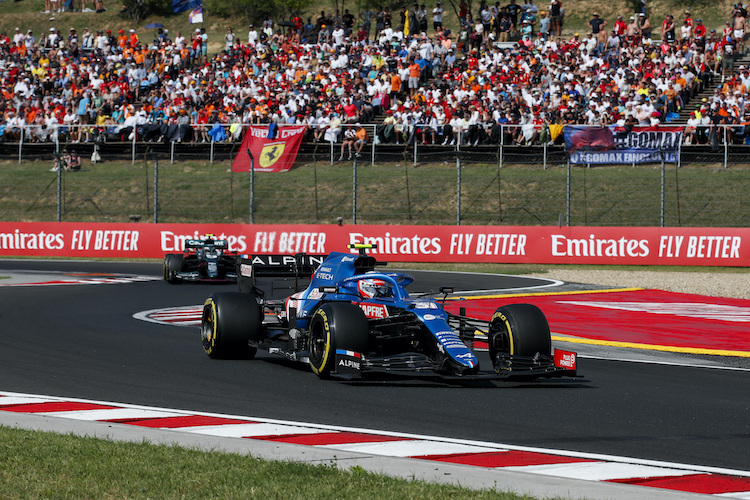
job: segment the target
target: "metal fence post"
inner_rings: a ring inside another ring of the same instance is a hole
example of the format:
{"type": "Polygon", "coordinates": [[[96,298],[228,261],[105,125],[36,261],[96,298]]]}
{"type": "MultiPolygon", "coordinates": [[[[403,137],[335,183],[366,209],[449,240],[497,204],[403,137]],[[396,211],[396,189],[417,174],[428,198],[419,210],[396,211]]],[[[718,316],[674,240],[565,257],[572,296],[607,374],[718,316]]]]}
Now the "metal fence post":
{"type": "Polygon", "coordinates": [[[250,177],[250,189],[249,210],[250,214],[249,219],[250,224],[254,224],[254,158],[250,150],[251,149],[247,149],[247,153],[249,157],[251,162],[250,177]]]}
{"type": "Polygon", "coordinates": [[[353,161],[353,197],[352,216],[353,224],[356,225],[357,223],[357,158],[355,157],[353,161]]]}
{"type": "Polygon", "coordinates": [[[720,130],[721,130],[723,134],[724,150],[724,169],[728,168],[727,167],[728,161],[728,142],[727,138],[726,127],[721,127],[720,130]]]}
{"type": "Polygon", "coordinates": [[[57,177],[57,222],[62,222],[62,179],[63,163],[59,155],[56,155],[57,177]]]}
{"type": "Polygon", "coordinates": [[[154,170],[154,207],[153,222],[158,224],[159,203],[159,199],[158,194],[159,196],[158,181],[159,177],[158,168],[158,158],[155,154],[154,161],[155,161],[154,170]]]}
{"type": "MultiPolygon", "coordinates": [[[[334,141],[332,140],[328,142],[330,142],[330,163],[332,167],[334,163],[334,141]]],[[[333,132],[331,138],[333,139],[333,132]]]]}
{"type": "Polygon", "coordinates": [[[371,166],[375,166],[375,147],[377,136],[377,125],[373,125],[373,134],[371,144],[372,142],[371,162],[371,166]]]}
{"type": "Polygon", "coordinates": [[[502,168],[503,164],[504,144],[504,135],[503,126],[501,123],[500,128],[500,139],[499,152],[498,169],[502,168]]]}
{"type": "Polygon", "coordinates": [[[412,133],[414,149],[413,166],[417,168],[418,147],[418,142],[416,134],[416,126],[415,124],[415,128],[413,133],[412,133]]]}
{"type": "Polygon", "coordinates": [[[214,145],[215,141],[214,141],[213,137],[212,137],[210,145],[210,165],[213,165],[214,155],[214,145]]]}
{"type": "Polygon", "coordinates": [[[543,145],[543,170],[546,170],[547,168],[547,145],[546,141],[543,145]]]}
{"type": "Polygon", "coordinates": [[[23,150],[24,133],[25,129],[22,125],[20,128],[20,135],[18,153],[18,164],[20,165],[22,161],[22,148],[23,150]]]}
{"type": "Polygon", "coordinates": [[[175,145],[175,142],[177,141],[171,141],[170,162],[170,164],[174,164],[175,145]]]}
{"type": "Polygon", "coordinates": [[[661,174],[660,213],[660,227],[665,227],[665,155],[663,151],[661,151],[661,174]]]}
{"type": "Polygon", "coordinates": [[[136,127],[134,127],[132,133],[133,137],[132,144],[132,153],[131,164],[135,166],[136,156],[136,137],[137,133],[136,131],[136,127]]]}
{"type": "Polygon", "coordinates": [[[566,191],[566,206],[567,226],[570,226],[571,222],[571,180],[572,182],[571,173],[571,163],[568,157],[567,166],[566,191]]]}
{"type": "MultiPolygon", "coordinates": [[[[457,151],[456,157],[457,167],[457,225],[461,226],[461,165],[460,152],[457,151]]],[[[459,132],[459,138],[460,136],[460,130],[459,132]]]]}

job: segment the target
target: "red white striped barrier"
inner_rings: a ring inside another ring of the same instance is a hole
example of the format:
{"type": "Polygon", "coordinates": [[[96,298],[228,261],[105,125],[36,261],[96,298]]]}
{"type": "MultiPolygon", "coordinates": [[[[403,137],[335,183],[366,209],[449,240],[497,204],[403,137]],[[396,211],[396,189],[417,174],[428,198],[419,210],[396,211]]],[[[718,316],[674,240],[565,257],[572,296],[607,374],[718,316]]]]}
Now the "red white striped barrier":
{"type": "Polygon", "coordinates": [[[85,421],[107,422],[213,436],[270,441],[389,457],[400,457],[584,480],[631,484],[687,492],[720,495],[732,498],[750,498],[750,472],[573,452],[513,446],[496,443],[470,441],[267,419],[213,414],[85,400],[0,392],[0,411],[41,415],[85,421]]]}

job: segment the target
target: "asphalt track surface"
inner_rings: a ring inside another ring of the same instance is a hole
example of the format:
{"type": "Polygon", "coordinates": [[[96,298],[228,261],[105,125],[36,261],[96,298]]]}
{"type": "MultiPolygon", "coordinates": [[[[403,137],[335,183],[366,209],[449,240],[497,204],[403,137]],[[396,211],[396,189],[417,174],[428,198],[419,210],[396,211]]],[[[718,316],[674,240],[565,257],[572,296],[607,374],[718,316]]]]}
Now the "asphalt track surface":
{"type": "MultiPolygon", "coordinates": [[[[418,380],[351,383],[319,380],[306,368],[260,352],[253,361],[211,361],[201,350],[198,329],[149,323],[133,319],[133,314],[143,310],[201,304],[212,291],[233,290],[233,286],[205,285],[170,285],[160,280],[105,285],[37,286],[0,286],[0,390],[237,415],[243,415],[418,434],[647,459],[750,471],[750,372],[726,368],[734,363],[711,357],[650,353],[647,362],[632,362],[632,350],[588,350],[578,363],[582,379],[525,383],[501,382],[454,385],[418,380]]],[[[160,277],[161,264],[9,260],[0,262],[0,276],[28,269],[43,274],[57,271],[98,276],[120,273],[160,277]]],[[[409,291],[435,291],[442,284],[461,290],[516,290],[535,284],[521,277],[415,272],[415,284],[409,291]]]]}

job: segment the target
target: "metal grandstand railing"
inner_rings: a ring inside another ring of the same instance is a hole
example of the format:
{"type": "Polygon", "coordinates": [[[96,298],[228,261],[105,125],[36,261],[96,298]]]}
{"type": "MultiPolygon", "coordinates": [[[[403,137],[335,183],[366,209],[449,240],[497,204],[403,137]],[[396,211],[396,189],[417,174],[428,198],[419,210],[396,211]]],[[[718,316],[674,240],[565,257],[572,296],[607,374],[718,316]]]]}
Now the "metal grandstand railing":
{"type": "MultiPolygon", "coordinates": [[[[239,152],[245,125],[223,124],[224,138],[217,141],[210,132],[213,125],[197,124],[183,125],[190,133],[179,136],[173,131],[169,135],[158,129],[167,127],[157,124],[145,124],[119,130],[115,127],[98,127],[91,125],[68,125],[51,132],[38,125],[27,125],[15,129],[7,129],[0,137],[0,160],[23,162],[31,160],[52,160],[53,154],[75,149],[84,159],[90,158],[99,161],[130,161],[132,165],[146,154],[173,163],[188,160],[215,162],[233,159],[239,152]]],[[[357,161],[373,165],[384,162],[409,163],[415,166],[436,162],[454,162],[459,153],[467,161],[497,162],[501,168],[505,164],[539,163],[544,167],[565,162],[567,157],[561,135],[554,140],[544,131],[545,125],[536,125],[529,140],[525,140],[522,133],[523,125],[509,124],[500,125],[500,133],[490,134],[491,124],[479,124],[482,140],[474,140],[467,130],[459,131],[459,140],[442,135],[442,126],[434,135],[435,139],[424,143],[420,130],[429,127],[425,124],[398,125],[389,142],[382,141],[382,124],[362,124],[368,133],[368,142],[357,161]]],[[[724,168],[746,163],[750,149],[750,125],[705,125],[695,131],[696,144],[682,145],[678,154],[677,166],[695,161],[718,163],[724,168]]],[[[334,141],[322,139],[318,142],[313,141],[311,132],[300,149],[297,164],[325,161],[333,164],[341,159],[343,130],[355,126],[350,123],[340,125],[334,141]]]]}

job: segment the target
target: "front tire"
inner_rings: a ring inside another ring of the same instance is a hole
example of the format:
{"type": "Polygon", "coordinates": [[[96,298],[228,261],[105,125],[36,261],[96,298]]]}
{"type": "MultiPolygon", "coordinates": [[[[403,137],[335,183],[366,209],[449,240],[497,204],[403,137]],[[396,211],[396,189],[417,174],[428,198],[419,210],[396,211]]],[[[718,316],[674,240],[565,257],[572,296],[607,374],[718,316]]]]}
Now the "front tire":
{"type": "Polygon", "coordinates": [[[310,322],[308,345],[309,364],[313,372],[321,378],[325,378],[329,376],[334,367],[336,349],[348,349],[363,354],[367,353],[369,342],[369,330],[367,318],[359,307],[351,303],[335,302],[325,304],[315,311],[310,322]]]}
{"type": "Polygon", "coordinates": [[[180,254],[166,254],[164,262],[163,271],[164,279],[171,284],[179,283],[179,279],[177,277],[177,273],[182,272],[184,265],[184,257],[180,254]]]}
{"type": "Polygon", "coordinates": [[[249,339],[258,340],[262,333],[262,321],[261,310],[253,296],[235,292],[213,293],[205,302],[203,310],[201,326],[201,334],[203,349],[210,358],[233,359],[251,359],[256,354],[257,349],[248,345],[249,339]]]}
{"type": "Polygon", "coordinates": [[[537,306],[530,304],[513,304],[498,308],[490,320],[489,339],[489,349],[491,358],[494,366],[498,355],[508,355],[532,358],[538,354],[551,356],[551,337],[549,325],[544,314],[537,306]]]}

